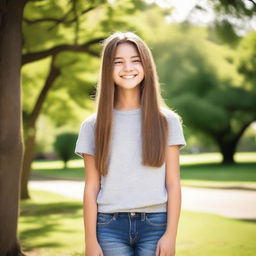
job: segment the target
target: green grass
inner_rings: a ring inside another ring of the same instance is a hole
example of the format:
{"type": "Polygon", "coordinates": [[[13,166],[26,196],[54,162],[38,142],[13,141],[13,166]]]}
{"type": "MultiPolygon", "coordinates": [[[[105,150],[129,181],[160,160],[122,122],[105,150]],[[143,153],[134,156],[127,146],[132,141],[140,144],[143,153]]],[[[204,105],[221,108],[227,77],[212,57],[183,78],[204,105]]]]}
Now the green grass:
{"type": "MultiPolygon", "coordinates": [[[[83,256],[83,238],[82,203],[78,201],[72,200],[56,194],[46,192],[31,190],[32,199],[21,202],[21,216],[19,222],[19,231],[23,249],[29,256],[41,255],[48,256],[83,256]]],[[[182,211],[181,214],[177,239],[177,256],[251,256],[255,255],[256,251],[255,236],[256,238],[256,221],[250,221],[235,219],[230,219],[211,214],[186,211],[182,211]]]]}
{"type": "MultiPolygon", "coordinates": [[[[181,182],[183,186],[210,187],[222,188],[239,187],[247,187],[256,189],[256,153],[238,153],[234,156],[238,164],[232,165],[220,165],[221,157],[220,153],[203,153],[205,154],[185,155],[181,155],[181,182]]],[[[69,168],[62,170],[63,165],[61,161],[35,161],[33,164],[33,174],[47,177],[68,179],[83,180],[85,175],[83,164],[83,160],[73,160],[69,161],[68,166],[69,168]]]]}
{"type": "Polygon", "coordinates": [[[177,240],[177,256],[251,256],[256,255],[256,245],[255,241],[256,233],[256,221],[251,221],[231,219],[226,218],[212,214],[191,212],[187,211],[182,211],[181,215],[177,240]]]}
{"type": "Polygon", "coordinates": [[[225,188],[236,187],[245,187],[252,188],[256,189],[256,163],[237,163],[239,164],[227,166],[215,164],[208,164],[186,165],[181,167],[181,181],[182,185],[186,186],[207,187],[225,188]]]}
{"type": "Polygon", "coordinates": [[[55,256],[59,255],[64,256],[75,256],[82,255],[83,245],[83,234],[82,203],[53,193],[31,190],[32,199],[23,201],[21,203],[21,208],[19,222],[19,232],[23,250],[30,256],[34,255],[55,256]]]}

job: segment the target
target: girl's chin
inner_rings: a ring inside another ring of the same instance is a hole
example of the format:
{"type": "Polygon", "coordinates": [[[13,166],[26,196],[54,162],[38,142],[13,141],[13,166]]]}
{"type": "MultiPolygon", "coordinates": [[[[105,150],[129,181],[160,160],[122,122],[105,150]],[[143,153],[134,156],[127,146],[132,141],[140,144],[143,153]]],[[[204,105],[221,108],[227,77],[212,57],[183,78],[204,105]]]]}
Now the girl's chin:
{"type": "Polygon", "coordinates": [[[121,84],[117,84],[118,87],[126,89],[129,89],[137,87],[139,84],[129,83],[123,83],[121,84]]]}
{"type": "Polygon", "coordinates": [[[116,83],[118,86],[123,87],[134,87],[138,86],[141,82],[142,81],[131,81],[133,80],[128,81],[122,80],[123,81],[118,81],[118,83],[116,83]]]}

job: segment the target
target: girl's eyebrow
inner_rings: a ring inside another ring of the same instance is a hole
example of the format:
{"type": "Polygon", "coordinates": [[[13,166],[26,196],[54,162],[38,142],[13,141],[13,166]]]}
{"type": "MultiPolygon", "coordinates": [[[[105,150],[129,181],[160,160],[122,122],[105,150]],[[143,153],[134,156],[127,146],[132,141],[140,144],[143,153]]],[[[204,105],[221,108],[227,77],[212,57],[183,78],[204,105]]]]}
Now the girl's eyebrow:
{"type": "MultiPolygon", "coordinates": [[[[114,60],[119,59],[123,59],[123,57],[115,57],[114,60]]],[[[140,56],[131,56],[131,58],[140,58],[140,56]]]]}

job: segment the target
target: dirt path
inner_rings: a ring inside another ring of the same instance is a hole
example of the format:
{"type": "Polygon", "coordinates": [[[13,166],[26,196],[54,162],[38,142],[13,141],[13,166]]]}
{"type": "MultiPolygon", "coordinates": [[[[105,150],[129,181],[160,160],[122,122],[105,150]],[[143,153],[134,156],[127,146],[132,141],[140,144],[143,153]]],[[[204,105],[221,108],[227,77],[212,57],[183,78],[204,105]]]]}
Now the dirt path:
{"type": "MultiPolygon", "coordinates": [[[[227,217],[231,218],[248,219],[256,220],[256,191],[245,190],[225,189],[212,189],[202,188],[182,187],[182,209],[200,212],[206,212],[216,214],[227,217]]],[[[84,182],[80,181],[56,180],[32,180],[29,184],[29,188],[49,191],[61,194],[75,199],[82,200],[83,194],[84,182]]]]}

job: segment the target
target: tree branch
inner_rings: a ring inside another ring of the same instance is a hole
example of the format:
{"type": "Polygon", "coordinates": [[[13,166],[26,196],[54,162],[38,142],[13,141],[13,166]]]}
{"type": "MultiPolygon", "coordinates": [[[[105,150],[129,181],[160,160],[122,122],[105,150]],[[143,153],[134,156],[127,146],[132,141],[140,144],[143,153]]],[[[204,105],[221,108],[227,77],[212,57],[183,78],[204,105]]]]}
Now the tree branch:
{"type": "Polygon", "coordinates": [[[256,2],[255,2],[252,0],[247,0],[253,3],[256,8],[256,2]]]}
{"type": "Polygon", "coordinates": [[[50,18],[52,17],[47,18],[43,18],[32,20],[28,19],[24,17],[23,20],[24,21],[29,24],[32,24],[44,22],[62,22],[64,21],[63,18],[50,18]]]}
{"type": "Polygon", "coordinates": [[[256,120],[252,120],[246,123],[242,126],[240,131],[236,134],[235,139],[235,141],[239,141],[240,137],[242,136],[244,132],[250,124],[254,121],[256,120]]]}
{"type": "Polygon", "coordinates": [[[75,22],[74,35],[74,44],[78,44],[79,38],[79,24],[80,26],[79,20],[79,16],[77,10],[77,3],[76,1],[78,0],[74,0],[73,3],[73,8],[72,8],[73,10],[75,22]]]}
{"type": "Polygon", "coordinates": [[[101,41],[105,39],[103,38],[95,38],[97,39],[92,39],[92,40],[81,45],[71,45],[65,44],[56,46],[50,49],[38,52],[23,54],[22,57],[22,65],[39,60],[45,58],[49,56],[55,55],[63,51],[82,52],[88,53],[92,55],[93,56],[99,57],[99,53],[89,49],[89,47],[100,42],[101,41]]]}
{"type": "MultiPolygon", "coordinates": [[[[66,25],[67,25],[77,20],[76,14],[72,19],[65,21],[63,20],[62,22],[61,20],[58,22],[57,22],[47,29],[49,30],[49,31],[56,27],[58,24],[62,23],[66,25]]],[[[96,8],[98,6],[93,6],[95,7],[90,7],[81,12],[80,15],[82,15],[89,12],[90,11],[96,8]]],[[[73,10],[73,9],[72,7],[71,10],[69,12],[70,14],[73,10]]],[[[68,17],[68,14],[67,15],[68,17]]]]}
{"type": "Polygon", "coordinates": [[[53,55],[52,58],[50,66],[49,74],[48,75],[44,85],[38,97],[31,113],[29,116],[29,127],[34,127],[38,118],[44,102],[47,95],[54,82],[60,74],[60,70],[59,68],[54,66],[55,58],[57,56],[53,55]]]}
{"type": "MultiPolygon", "coordinates": [[[[24,17],[23,19],[26,23],[31,24],[39,23],[44,22],[55,22],[54,26],[59,25],[57,24],[62,23],[66,25],[67,25],[75,21],[76,19],[76,17],[71,18],[73,19],[66,20],[66,19],[71,12],[73,12],[73,6],[63,17],[59,18],[50,17],[46,18],[42,18],[31,20],[24,17]]],[[[80,14],[81,15],[85,14],[92,10],[96,8],[96,6],[92,6],[94,7],[90,7],[82,11],[80,14]]],[[[52,29],[53,27],[49,28],[52,29]]]]}
{"type": "Polygon", "coordinates": [[[25,0],[28,2],[43,2],[45,0],[25,0]]]}

